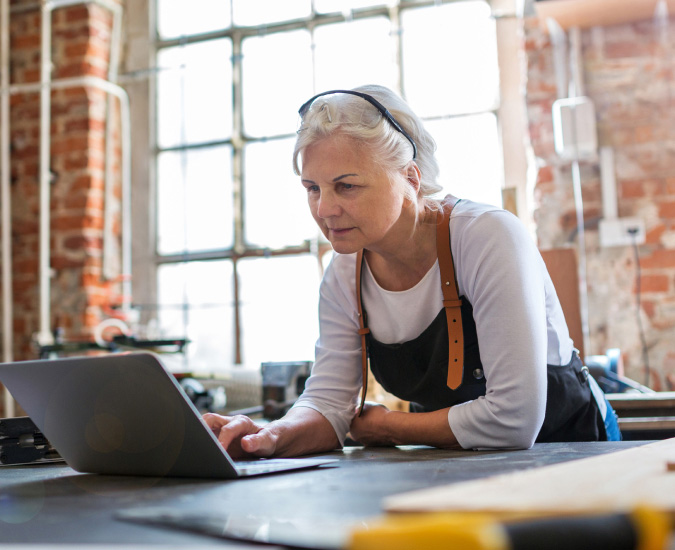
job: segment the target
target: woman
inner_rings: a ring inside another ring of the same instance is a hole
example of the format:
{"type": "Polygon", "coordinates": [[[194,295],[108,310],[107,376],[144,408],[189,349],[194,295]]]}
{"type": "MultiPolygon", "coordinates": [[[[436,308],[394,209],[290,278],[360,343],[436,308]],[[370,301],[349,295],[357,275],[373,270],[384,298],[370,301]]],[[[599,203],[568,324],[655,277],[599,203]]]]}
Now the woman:
{"type": "Polygon", "coordinates": [[[204,416],[225,448],[237,456],[293,456],[339,448],[348,434],[364,445],[424,444],[444,448],[530,448],[535,441],[595,440],[619,437],[615,416],[574,350],[553,285],[535,245],[518,219],[502,209],[448,197],[443,203],[430,197],[440,191],[434,141],[405,102],[385,87],[371,86],[321,93],[300,107],[302,121],[294,153],[294,167],[307,191],[311,213],[336,253],[322,280],[320,296],[320,332],[313,371],[302,396],[284,418],[261,428],[245,417],[204,416]],[[373,373],[384,388],[410,402],[414,414],[392,411],[378,404],[357,404],[362,387],[366,348],[373,373]]]}

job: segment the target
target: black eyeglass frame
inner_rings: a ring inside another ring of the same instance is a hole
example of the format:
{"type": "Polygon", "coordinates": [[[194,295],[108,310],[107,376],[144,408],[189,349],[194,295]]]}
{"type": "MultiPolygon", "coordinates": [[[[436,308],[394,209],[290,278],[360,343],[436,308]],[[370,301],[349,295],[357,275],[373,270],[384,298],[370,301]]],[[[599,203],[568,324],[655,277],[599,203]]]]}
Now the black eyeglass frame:
{"type": "Polygon", "coordinates": [[[376,108],[388,122],[410,142],[413,148],[413,160],[417,159],[417,147],[415,142],[407,132],[388,110],[388,109],[373,97],[364,93],[351,90],[331,90],[317,94],[304,103],[298,111],[303,118],[315,100],[322,96],[336,94],[344,94],[353,95],[361,98],[368,102],[376,108]]]}

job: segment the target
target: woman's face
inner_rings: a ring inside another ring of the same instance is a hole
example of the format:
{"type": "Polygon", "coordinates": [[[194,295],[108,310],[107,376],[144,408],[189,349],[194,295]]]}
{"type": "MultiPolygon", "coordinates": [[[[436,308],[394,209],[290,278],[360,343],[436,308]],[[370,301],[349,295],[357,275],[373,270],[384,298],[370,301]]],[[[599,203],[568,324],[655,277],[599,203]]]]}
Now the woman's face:
{"type": "Polygon", "coordinates": [[[397,236],[405,199],[402,187],[374,161],[367,147],[346,136],[334,135],[313,144],[305,149],[302,159],[302,184],[306,188],[311,214],[336,252],[347,254],[366,248],[373,251],[393,249],[398,245],[397,236]]]}

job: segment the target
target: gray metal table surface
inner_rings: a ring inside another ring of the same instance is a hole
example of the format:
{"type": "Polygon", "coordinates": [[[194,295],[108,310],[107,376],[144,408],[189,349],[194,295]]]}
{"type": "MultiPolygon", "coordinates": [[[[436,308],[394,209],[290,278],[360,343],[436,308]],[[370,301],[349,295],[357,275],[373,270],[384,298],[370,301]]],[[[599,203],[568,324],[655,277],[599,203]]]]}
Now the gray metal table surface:
{"type": "Polygon", "coordinates": [[[170,507],[177,510],[263,515],[283,519],[296,517],[324,519],[358,520],[382,514],[381,502],[384,497],[408,491],[481,478],[513,471],[538,467],[622,450],[648,443],[644,441],[559,443],[536,444],[532,449],[513,451],[454,451],[420,447],[373,448],[349,447],[342,451],[320,455],[338,459],[335,463],[312,470],[296,471],[235,480],[209,480],[129,477],[81,474],[62,464],[0,467],[0,544],[19,543],[105,544],[201,546],[241,544],[182,531],[119,521],[115,516],[118,511],[146,507],[170,507]]]}

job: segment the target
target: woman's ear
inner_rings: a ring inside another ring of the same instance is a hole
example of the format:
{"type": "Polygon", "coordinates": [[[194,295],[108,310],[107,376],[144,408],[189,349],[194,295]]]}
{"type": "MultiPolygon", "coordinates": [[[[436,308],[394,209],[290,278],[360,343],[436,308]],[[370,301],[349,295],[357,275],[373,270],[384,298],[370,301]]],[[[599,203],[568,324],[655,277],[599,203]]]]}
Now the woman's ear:
{"type": "Polygon", "coordinates": [[[419,192],[421,184],[421,173],[417,164],[413,161],[411,161],[406,168],[406,178],[408,182],[413,188],[415,192],[416,196],[419,192]]]}

